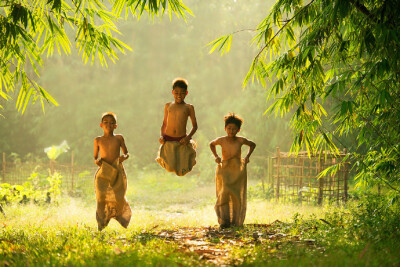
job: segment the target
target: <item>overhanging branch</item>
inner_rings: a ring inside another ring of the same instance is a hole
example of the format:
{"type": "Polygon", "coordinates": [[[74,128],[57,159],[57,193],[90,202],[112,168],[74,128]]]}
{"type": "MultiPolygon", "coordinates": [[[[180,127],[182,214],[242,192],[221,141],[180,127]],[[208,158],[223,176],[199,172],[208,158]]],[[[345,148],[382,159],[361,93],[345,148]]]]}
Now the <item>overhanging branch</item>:
{"type": "Polygon", "coordinates": [[[350,0],[350,3],[354,5],[356,8],[358,10],[369,18],[373,20],[375,23],[376,21],[376,17],[372,15],[370,11],[362,4],[358,1],[350,0]]]}

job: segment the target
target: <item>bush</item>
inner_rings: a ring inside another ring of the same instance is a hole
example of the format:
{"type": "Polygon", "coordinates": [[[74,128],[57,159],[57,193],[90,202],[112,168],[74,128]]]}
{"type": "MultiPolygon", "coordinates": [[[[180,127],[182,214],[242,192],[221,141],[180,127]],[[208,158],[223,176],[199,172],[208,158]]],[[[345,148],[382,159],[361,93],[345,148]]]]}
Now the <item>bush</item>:
{"type": "Polygon", "coordinates": [[[47,176],[35,172],[27,179],[30,180],[22,185],[11,185],[7,183],[1,184],[0,189],[0,203],[8,204],[11,203],[19,203],[24,204],[32,201],[35,203],[44,203],[57,202],[61,194],[60,188],[62,176],[56,172],[47,176]]]}
{"type": "Polygon", "coordinates": [[[258,183],[257,185],[248,187],[248,192],[247,192],[249,201],[250,200],[253,199],[272,199],[274,196],[274,190],[272,186],[268,184],[264,184],[264,187],[262,183],[258,183]]]}

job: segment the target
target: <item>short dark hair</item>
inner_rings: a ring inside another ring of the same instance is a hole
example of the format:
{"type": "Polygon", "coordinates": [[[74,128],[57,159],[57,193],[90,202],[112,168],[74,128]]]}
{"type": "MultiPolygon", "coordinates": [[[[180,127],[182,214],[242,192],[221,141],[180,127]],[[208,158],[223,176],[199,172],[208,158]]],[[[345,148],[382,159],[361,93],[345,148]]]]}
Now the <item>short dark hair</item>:
{"type": "Polygon", "coordinates": [[[225,128],[228,124],[232,123],[235,124],[238,128],[239,129],[240,129],[243,122],[243,119],[239,117],[239,116],[234,113],[228,113],[228,114],[224,116],[225,128]]]}
{"type": "Polygon", "coordinates": [[[104,118],[107,117],[112,117],[114,120],[116,124],[117,122],[117,117],[115,113],[111,112],[106,112],[102,114],[102,116],[101,120],[102,122],[104,118]]]}
{"type": "Polygon", "coordinates": [[[176,78],[172,81],[172,89],[175,89],[177,87],[181,88],[187,91],[188,83],[188,81],[186,79],[182,78],[178,78],[180,77],[176,78]]]}

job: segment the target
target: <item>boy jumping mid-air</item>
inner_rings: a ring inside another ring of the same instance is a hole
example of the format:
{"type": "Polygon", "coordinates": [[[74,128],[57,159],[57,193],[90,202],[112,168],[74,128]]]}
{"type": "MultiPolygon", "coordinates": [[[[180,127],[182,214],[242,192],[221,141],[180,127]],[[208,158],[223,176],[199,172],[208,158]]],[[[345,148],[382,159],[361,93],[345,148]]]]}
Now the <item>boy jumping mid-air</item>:
{"type": "Polygon", "coordinates": [[[247,173],[246,166],[249,161],[250,156],[256,147],[255,143],[241,136],[236,136],[240,130],[243,120],[235,114],[230,113],[224,117],[226,136],[219,137],[210,142],[210,148],[215,157],[215,161],[218,165],[216,171],[216,187],[217,201],[215,206],[215,210],[218,218],[218,222],[221,228],[233,226],[242,226],[246,215],[247,199],[247,173]],[[249,150],[245,158],[241,160],[241,148],[243,144],[249,146],[249,150]],[[222,159],[219,156],[216,151],[216,145],[221,145],[222,159]]]}
{"type": "Polygon", "coordinates": [[[174,98],[174,101],[166,104],[164,108],[164,117],[161,129],[161,137],[158,139],[161,144],[156,161],[169,172],[175,172],[178,176],[182,176],[191,170],[196,163],[195,156],[196,158],[195,144],[191,139],[198,127],[193,105],[187,104],[184,100],[188,92],[187,88],[188,84],[186,80],[181,78],[176,78],[172,84],[172,94],[174,98]],[[188,136],[186,133],[186,129],[188,118],[190,118],[192,124],[192,128],[188,136]]]}
{"type": "Polygon", "coordinates": [[[129,158],[129,154],[123,136],[119,134],[114,134],[114,131],[117,127],[117,119],[115,114],[111,112],[107,112],[102,115],[100,126],[103,130],[104,134],[95,138],[94,143],[94,163],[100,167],[95,175],[95,188],[97,205],[96,216],[99,231],[105,228],[108,224],[111,218],[116,219],[126,229],[129,224],[131,216],[131,209],[126,199],[127,181],[126,174],[122,162],[129,158]],[[119,155],[122,148],[123,155],[119,155]]]}

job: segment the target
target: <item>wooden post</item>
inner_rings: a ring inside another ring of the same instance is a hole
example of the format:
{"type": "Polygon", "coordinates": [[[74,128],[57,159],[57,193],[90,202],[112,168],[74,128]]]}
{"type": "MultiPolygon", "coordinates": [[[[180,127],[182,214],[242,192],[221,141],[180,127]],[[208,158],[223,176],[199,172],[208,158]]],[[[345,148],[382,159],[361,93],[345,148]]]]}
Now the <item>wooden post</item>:
{"type": "Polygon", "coordinates": [[[273,168],[274,168],[273,163],[273,158],[271,158],[273,157],[269,158],[268,163],[269,172],[268,170],[269,178],[269,182],[272,188],[272,193],[274,193],[274,185],[273,168]]]}
{"type": "Polygon", "coordinates": [[[280,148],[278,147],[276,148],[277,152],[276,151],[277,155],[277,159],[276,168],[277,178],[276,195],[276,200],[279,201],[279,197],[280,178],[279,172],[280,166],[280,148]]]}
{"type": "MultiPolygon", "coordinates": [[[[324,181],[324,180],[323,176],[318,179],[318,189],[319,187],[318,194],[318,204],[321,205],[323,200],[324,181]]],[[[318,177],[320,173],[323,169],[323,159],[321,159],[321,155],[319,155],[319,161],[318,159],[319,165],[317,169],[317,175],[318,177]]]]}
{"type": "Polygon", "coordinates": [[[71,192],[74,192],[74,151],[71,151],[71,192]]]}
{"type": "Polygon", "coordinates": [[[5,183],[6,179],[6,154],[7,153],[3,152],[2,168],[2,183],[5,183]]]}
{"type": "Polygon", "coordinates": [[[298,183],[297,178],[298,180],[298,176],[297,171],[298,173],[297,164],[297,158],[293,158],[293,165],[294,167],[292,171],[293,176],[292,179],[292,188],[293,202],[295,198],[296,199],[297,196],[296,191],[296,186],[298,192],[298,183]]]}
{"type": "Polygon", "coordinates": [[[303,182],[304,168],[304,160],[302,157],[300,160],[300,165],[301,167],[300,172],[299,189],[299,199],[301,205],[303,200],[302,197],[303,182]]]}
{"type": "Polygon", "coordinates": [[[293,175],[293,171],[295,171],[296,170],[292,167],[289,166],[293,166],[296,164],[294,163],[295,159],[293,158],[288,158],[288,165],[287,169],[288,173],[287,180],[288,180],[287,184],[288,182],[289,200],[293,200],[295,181],[294,179],[295,175],[293,175]],[[290,186],[293,189],[291,190],[290,191],[290,186]],[[293,199],[290,199],[291,198],[293,199]]]}
{"type": "Polygon", "coordinates": [[[280,182],[282,182],[281,186],[280,187],[280,196],[279,196],[281,200],[285,201],[287,197],[287,176],[288,178],[287,170],[288,172],[287,165],[287,158],[280,158],[280,167],[281,173],[279,173],[283,175],[280,175],[280,182]]]}
{"type": "MultiPolygon", "coordinates": [[[[336,199],[338,205],[339,204],[340,194],[340,185],[341,175],[341,171],[339,170],[335,175],[337,179],[337,190],[336,195],[337,195],[336,199]]],[[[340,164],[340,162],[341,162],[343,158],[339,155],[339,159],[338,164],[340,164]]],[[[336,161],[333,157],[332,163],[333,161],[333,164],[336,164],[336,161]]]]}
{"type": "MultiPolygon", "coordinates": [[[[344,165],[345,166],[344,171],[344,201],[347,202],[348,196],[348,162],[345,162],[344,165]]],[[[346,157],[347,154],[347,149],[344,149],[344,153],[346,157]]]]}
{"type": "Polygon", "coordinates": [[[50,171],[51,175],[53,175],[55,171],[55,167],[54,166],[55,160],[50,159],[49,161],[50,165],[50,171]]]}

